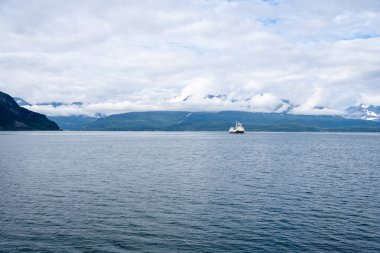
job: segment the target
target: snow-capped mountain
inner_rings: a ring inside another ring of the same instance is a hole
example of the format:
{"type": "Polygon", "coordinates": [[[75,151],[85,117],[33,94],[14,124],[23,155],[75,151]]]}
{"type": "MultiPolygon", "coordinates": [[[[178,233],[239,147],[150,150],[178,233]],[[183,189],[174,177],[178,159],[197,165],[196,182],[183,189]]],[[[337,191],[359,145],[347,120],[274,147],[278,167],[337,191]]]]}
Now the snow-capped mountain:
{"type": "MultiPolygon", "coordinates": [[[[243,110],[255,111],[260,112],[260,111],[264,112],[285,113],[289,113],[298,106],[293,104],[287,99],[281,99],[273,98],[269,96],[264,94],[258,95],[251,97],[239,98],[235,98],[222,94],[217,95],[209,94],[202,98],[208,100],[231,103],[232,107],[235,104],[239,104],[240,109],[243,110]]],[[[191,97],[187,99],[188,101],[191,97]]]]}
{"type": "Polygon", "coordinates": [[[380,106],[368,105],[361,104],[358,106],[352,106],[347,109],[345,117],[351,119],[357,119],[366,120],[379,121],[380,123],[380,106]]]}

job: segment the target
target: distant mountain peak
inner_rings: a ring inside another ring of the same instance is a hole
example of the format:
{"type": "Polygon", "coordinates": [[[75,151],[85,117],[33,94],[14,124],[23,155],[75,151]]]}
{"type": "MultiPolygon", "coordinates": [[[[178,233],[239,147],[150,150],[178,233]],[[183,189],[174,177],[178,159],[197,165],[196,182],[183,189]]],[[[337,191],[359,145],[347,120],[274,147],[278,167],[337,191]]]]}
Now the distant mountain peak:
{"type": "Polygon", "coordinates": [[[380,123],[380,106],[370,105],[361,104],[357,106],[352,106],[348,108],[347,108],[345,117],[351,119],[359,119],[364,120],[379,121],[380,123]]]}
{"type": "Polygon", "coordinates": [[[13,97],[13,98],[18,105],[21,106],[31,106],[31,104],[23,99],[18,97],[13,97]]]}
{"type": "Polygon", "coordinates": [[[218,99],[223,101],[227,100],[227,95],[219,95],[221,94],[217,95],[209,94],[207,95],[203,98],[208,99],[218,99]]]}
{"type": "Polygon", "coordinates": [[[62,102],[58,102],[52,101],[54,102],[48,102],[38,103],[35,105],[44,106],[51,106],[55,107],[66,106],[72,106],[70,105],[78,106],[82,106],[83,104],[83,102],[74,102],[70,103],[62,102]]]}

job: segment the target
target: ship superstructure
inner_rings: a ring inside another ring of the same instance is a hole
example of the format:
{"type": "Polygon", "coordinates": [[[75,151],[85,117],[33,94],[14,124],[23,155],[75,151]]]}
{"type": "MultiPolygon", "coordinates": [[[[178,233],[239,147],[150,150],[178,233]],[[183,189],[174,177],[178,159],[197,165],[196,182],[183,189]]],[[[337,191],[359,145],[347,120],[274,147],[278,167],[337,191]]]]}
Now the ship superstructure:
{"type": "Polygon", "coordinates": [[[246,131],[245,130],[242,124],[242,123],[236,121],[235,127],[230,127],[229,132],[229,133],[234,134],[242,134],[246,131]]]}

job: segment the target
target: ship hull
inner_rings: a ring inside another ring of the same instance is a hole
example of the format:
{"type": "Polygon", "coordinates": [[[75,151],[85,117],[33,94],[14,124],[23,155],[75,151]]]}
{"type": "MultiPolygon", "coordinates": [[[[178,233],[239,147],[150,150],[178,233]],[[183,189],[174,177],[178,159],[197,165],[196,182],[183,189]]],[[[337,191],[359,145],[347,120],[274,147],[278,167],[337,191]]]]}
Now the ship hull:
{"type": "Polygon", "coordinates": [[[233,134],[244,134],[244,131],[231,131],[228,133],[233,134]]]}

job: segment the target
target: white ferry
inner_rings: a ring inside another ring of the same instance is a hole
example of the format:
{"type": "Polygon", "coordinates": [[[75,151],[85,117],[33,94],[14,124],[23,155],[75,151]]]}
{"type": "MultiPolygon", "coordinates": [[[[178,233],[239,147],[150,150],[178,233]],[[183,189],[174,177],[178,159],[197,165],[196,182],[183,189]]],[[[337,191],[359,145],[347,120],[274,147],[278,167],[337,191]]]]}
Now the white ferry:
{"type": "Polygon", "coordinates": [[[236,121],[236,123],[235,127],[231,127],[230,126],[229,133],[234,134],[242,134],[246,131],[245,130],[243,126],[242,123],[236,121]]]}

